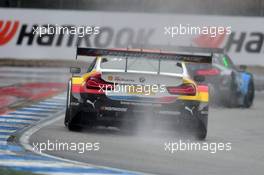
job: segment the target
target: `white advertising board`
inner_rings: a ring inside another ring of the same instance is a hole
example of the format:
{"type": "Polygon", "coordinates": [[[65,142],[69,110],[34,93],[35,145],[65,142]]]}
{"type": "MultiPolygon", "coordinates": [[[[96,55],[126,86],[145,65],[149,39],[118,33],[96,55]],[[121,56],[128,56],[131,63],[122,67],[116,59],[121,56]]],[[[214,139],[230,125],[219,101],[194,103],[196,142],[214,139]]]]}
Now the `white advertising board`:
{"type": "Polygon", "coordinates": [[[225,48],[229,56],[233,59],[236,64],[259,65],[264,65],[264,51],[263,47],[264,33],[264,19],[255,17],[238,17],[216,16],[181,15],[171,14],[155,14],[133,13],[123,13],[83,11],[49,10],[13,9],[8,9],[0,8],[0,58],[43,59],[74,59],[77,42],[82,47],[119,48],[124,47],[143,48],[149,46],[156,47],[169,45],[172,47],[180,45],[183,46],[214,47],[225,48]],[[98,33],[87,34],[80,38],[77,34],[67,33],[62,33],[50,35],[41,35],[34,33],[33,29],[48,25],[52,26],[71,27],[91,26],[91,28],[98,27],[98,33]],[[199,33],[185,34],[180,35],[179,32],[173,36],[167,32],[173,28],[181,26],[180,25],[184,26],[186,30],[189,27],[210,27],[215,26],[228,28],[232,31],[229,33],[217,35],[213,37],[208,35],[199,33]]]}

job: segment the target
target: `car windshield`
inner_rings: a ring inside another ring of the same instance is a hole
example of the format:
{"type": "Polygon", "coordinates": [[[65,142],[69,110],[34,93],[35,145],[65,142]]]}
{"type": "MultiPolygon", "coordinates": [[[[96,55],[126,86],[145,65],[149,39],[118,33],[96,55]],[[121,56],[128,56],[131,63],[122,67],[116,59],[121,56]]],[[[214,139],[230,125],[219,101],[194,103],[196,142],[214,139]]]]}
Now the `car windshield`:
{"type": "Polygon", "coordinates": [[[122,57],[109,57],[105,58],[102,58],[101,67],[103,69],[110,69],[125,70],[125,69],[127,65],[127,71],[140,71],[157,73],[159,71],[159,67],[161,73],[166,73],[181,74],[183,70],[182,69],[181,67],[177,66],[177,61],[171,60],[166,60],[162,59],[159,64],[159,59],[150,59],[142,57],[131,57],[127,59],[127,64],[126,62],[126,58],[122,57]],[[160,68],[159,66],[160,63],[160,68]]]}
{"type": "Polygon", "coordinates": [[[77,66],[81,68],[81,74],[88,72],[90,72],[92,69],[95,63],[95,60],[96,62],[94,55],[93,57],[89,56],[77,56],[77,62],[75,63],[76,65],[77,66]]]}

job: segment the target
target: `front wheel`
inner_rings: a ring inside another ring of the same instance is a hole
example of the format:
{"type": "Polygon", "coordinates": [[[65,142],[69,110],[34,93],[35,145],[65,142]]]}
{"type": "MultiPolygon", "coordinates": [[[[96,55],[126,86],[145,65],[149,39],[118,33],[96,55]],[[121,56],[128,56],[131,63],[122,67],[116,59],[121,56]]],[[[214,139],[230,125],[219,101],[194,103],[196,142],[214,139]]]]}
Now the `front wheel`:
{"type": "Polygon", "coordinates": [[[232,71],[230,82],[230,91],[227,93],[224,103],[225,106],[231,108],[237,107],[239,103],[238,102],[237,90],[238,86],[236,82],[236,77],[234,73],[232,71]]]}
{"type": "Polygon", "coordinates": [[[254,84],[252,80],[251,80],[248,85],[248,91],[244,98],[243,107],[248,108],[250,108],[252,106],[254,98],[254,93],[255,89],[254,88],[254,84]]]}

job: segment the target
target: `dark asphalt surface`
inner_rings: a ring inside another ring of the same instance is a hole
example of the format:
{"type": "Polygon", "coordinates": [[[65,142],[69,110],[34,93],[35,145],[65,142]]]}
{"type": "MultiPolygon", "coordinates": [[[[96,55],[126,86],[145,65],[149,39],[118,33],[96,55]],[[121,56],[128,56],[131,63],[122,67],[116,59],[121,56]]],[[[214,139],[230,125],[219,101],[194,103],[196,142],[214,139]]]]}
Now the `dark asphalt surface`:
{"type": "Polygon", "coordinates": [[[239,175],[258,174],[263,174],[264,160],[264,152],[263,148],[264,142],[264,93],[257,93],[254,106],[250,109],[233,109],[211,108],[210,112],[208,136],[205,143],[231,143],[231,150],[227,151],[219,150],[214,154],[209,151],[177,151],[172,154],[165,150],[164,142],[175,142],[179,143],[179,138],[186,142],[196,142],[203,143],[185,136],[173,133],[162,127],[154,129],[148,126],[142,128],[137,135],[133,136],[125,134],[113,128],[98,128],[91,130],[85,130],[81,133],[75,132],[70,132],[63,126],[63,117],[57,122],[43,128],[37,132],[31,137],[30,142],[38,143],[49,141],[55,143],[89,143],[100,142],[100,151],[85,151],[83,154],[76,151],[46,151],[46,153],[73,160],[104,166],[142,172],[155,174],[170,175],[181,174],[179,175],[194,174],[198,175],[211,174],[235,174],[239,175]]]}

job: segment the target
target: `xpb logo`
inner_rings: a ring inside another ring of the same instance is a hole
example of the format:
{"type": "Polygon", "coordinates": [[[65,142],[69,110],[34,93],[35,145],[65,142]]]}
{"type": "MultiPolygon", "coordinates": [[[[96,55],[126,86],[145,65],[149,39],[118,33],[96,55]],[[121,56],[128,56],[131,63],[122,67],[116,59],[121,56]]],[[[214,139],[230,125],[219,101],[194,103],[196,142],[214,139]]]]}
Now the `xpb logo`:
{"type": "Polygon", "coordinates": [[[19,25],[19,21],[15,21],[13,22],[9,21],[5,22],[1,20],[0,21],[0,45],[3,45],[7,43],[12,39],[15,34],[17,30],[19,25]]]}

